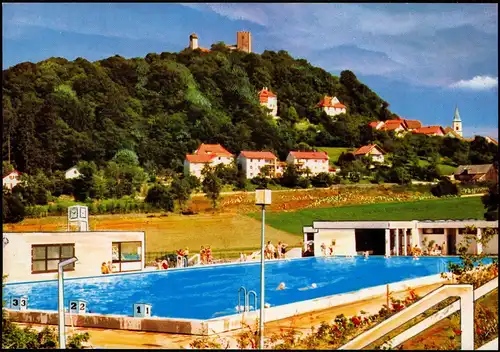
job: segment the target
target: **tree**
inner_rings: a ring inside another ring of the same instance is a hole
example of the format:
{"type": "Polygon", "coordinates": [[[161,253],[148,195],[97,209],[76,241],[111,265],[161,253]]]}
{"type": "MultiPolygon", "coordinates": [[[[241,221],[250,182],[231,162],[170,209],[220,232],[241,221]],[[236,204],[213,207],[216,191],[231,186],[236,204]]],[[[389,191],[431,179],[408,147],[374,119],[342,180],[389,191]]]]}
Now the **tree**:
{"type": "Polygon", "coordinates": [[[145,202],[153,205],[158,208],[168,211],[174,211],[174,201],[173,196],[170,191],[166,186],[160,184],[156,184],[151,188],[149,189],[145,199],[145,202]]]}
{"type": "Polygon", "coordinates": [[[450,195],[458,195],[459,191],[457,186],[450,181],[447,177],[442,177],[438,184],[434,186],[431,188],[431,192],[434,196],[439,197],[450,195]]]}
{"type": "Polygon", "coordinates": [[[9,192],[5,187],[3,190],[2,206],[3,218],[3,223],[16,223],[20,222],[24,219],[25,215],[25,208],[22,202],[19,198],[17,194],[9,192]]]}
{"type": "Polygon", "coordinates": [[[118,164],[127,165],[139,165],[139,162],[137,154],[134,151],[126,149],[123,149],[118,151],[115,155],[112,160],[118,164]]]}
{"type": "Polygon", "coordinates": [[[498,221],[498,205],[500,202],[499,193],[499,189],[498,184],[494,184],[489,187],[488,193],[482,196],[482,202],[486,211],[484,215],[485,219],[489,221],[498,221]]]}
{"type": "Polygon", "coordinates": [[[285,187],[294,188],[298,186],[300,174],[297,166],[296,165],[288,164],[281,178],[280,179],[280,184],[285,187]]]}
{"type": "Polygon", "coordinates": [[[97,171],[97,168],[94,162],[87,162],[83,161],[83,162],[78,163],[77,167],[81,175],[79,177],[72,179],[73,191],[73,195],[76,201],[84,202],[91,198],[91,192],[94,185],[94,175],[97,171]]]}
{"type": "Polygon", "coordinates": [[[178,202],[180,209],[184,210],[186,202],[190,199],[191,194],[192,190],[191,185],[189,180],[185,178],[179,178],[175,177],[171,184],[171,191],[173,196],[178,202]]]}
{"type": "Polygon", "coordinates": [[[203,177],[202,186],[203,191],[208,199],[210,199],[212,203],[212,207],[215,209],[217,206],[217,202],[219,199],[222,188],[222,182],[217,176],[214,171],[204,169],[202,172],[203,177]]]}

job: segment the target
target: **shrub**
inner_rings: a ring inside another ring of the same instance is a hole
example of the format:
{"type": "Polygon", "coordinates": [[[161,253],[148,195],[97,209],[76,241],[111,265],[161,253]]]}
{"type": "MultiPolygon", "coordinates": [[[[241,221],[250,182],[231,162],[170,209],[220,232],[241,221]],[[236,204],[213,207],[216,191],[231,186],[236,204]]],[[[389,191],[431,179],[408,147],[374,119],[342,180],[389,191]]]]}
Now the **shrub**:
{"type": "Polygon", "coordinates": [[[439,197],[450,195],[458,195],[459,191],[458,192],[458,187],[450,181],[447,177],[443,177],[439,182],[438,184],[431,188],[431,192],[434,196],[439,197]]]}
{"type": "Polygon", "coordinates": [[[172,195],[169,190],[166,186],[159,184],[155,184],[152,188],[148,190],[148,193],[144,201],[150,206],[154,206],[161,209],[168,211],[174,211],[174,200],[172,195]]]}
{"type": "Polygon", "coordinates": [[[333,177],[329,173],[323,172],[316,175],[311,178],[311,184],[315,187],[328,187],[332,185],[334,181],[333,182],[333,177]]]}

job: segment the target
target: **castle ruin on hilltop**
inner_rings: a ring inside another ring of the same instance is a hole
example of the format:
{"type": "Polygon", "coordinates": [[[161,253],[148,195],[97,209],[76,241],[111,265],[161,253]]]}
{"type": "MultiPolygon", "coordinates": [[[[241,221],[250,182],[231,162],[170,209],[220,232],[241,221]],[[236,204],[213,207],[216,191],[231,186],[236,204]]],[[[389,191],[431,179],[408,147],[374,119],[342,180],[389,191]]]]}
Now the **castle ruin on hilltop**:
{"type": "MultiPolygon", "coordinates": [[[[252,51],[252,40],[251,33],[247,31],[238,31],[236,36],[237,42],[235,45],[226,45],[227,48],[231,50],[239,50],[244,52],[251,53],[252,51]]],[[[196,33],[192,33],[189,38],[189,48],[193,50],[199,49],[203,52],[209,52],[210,49],[200,47],[198,41],[198,37],[196,33]]]]}

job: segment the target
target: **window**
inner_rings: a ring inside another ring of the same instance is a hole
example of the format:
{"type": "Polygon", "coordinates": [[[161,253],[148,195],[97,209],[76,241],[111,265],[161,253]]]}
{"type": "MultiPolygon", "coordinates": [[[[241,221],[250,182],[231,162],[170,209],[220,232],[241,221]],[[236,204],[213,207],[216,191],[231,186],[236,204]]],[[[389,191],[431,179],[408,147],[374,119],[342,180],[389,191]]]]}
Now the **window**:
{"type": "MultiPolygon", "coordinates": [[[[60,261],[74,257],[75,253],[74,243],[70,244],[59,244],[37,245],[32,245],[32,273],[39,273],[58,272],[58,265],[60,261]]],[[[64,271],[73,271],[75,268],[75,263],[73,263],[64,267],[64,271]]]]}
{"type": "Polygon", "coordinates": [[[137,241],[132,242],[112,242],[112,257],[113,263],[128,262],[134,262],[141,261],[142,256],[141,253],[142,249],[141,246],[141,242],[137,241]]]}
{"type": "Polygon", "coordinates": [[[444,228],[424,228],[423,231],[424,234],[444,234],[444,228]]]}

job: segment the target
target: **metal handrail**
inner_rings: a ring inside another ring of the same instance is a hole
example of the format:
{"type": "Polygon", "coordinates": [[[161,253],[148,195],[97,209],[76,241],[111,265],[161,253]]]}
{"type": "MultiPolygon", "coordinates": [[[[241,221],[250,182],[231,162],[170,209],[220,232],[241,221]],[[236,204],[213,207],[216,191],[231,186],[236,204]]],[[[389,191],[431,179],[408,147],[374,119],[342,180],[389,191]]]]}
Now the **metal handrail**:
{"type": "Polygon", "coordinates": [[[252,290],[247,293],[247,311],[249,311],[251,310],[249,305],[250,303],[250,295],[252,294],[254,298],[254,306],[253,304],[254,310],[257,310],[257,293],[254,291],[252,290]]]}
{"type": "Polygon", "coordinates": [[[246,288],[243,286],[241,286],[238,290],[238,303],[237,310],[239,314],[241,311],[241,297],[240,292],[243,291],[243,296],[244,300],[243,311],[246,311],[248,304],[248,297],[246,288]]]}

